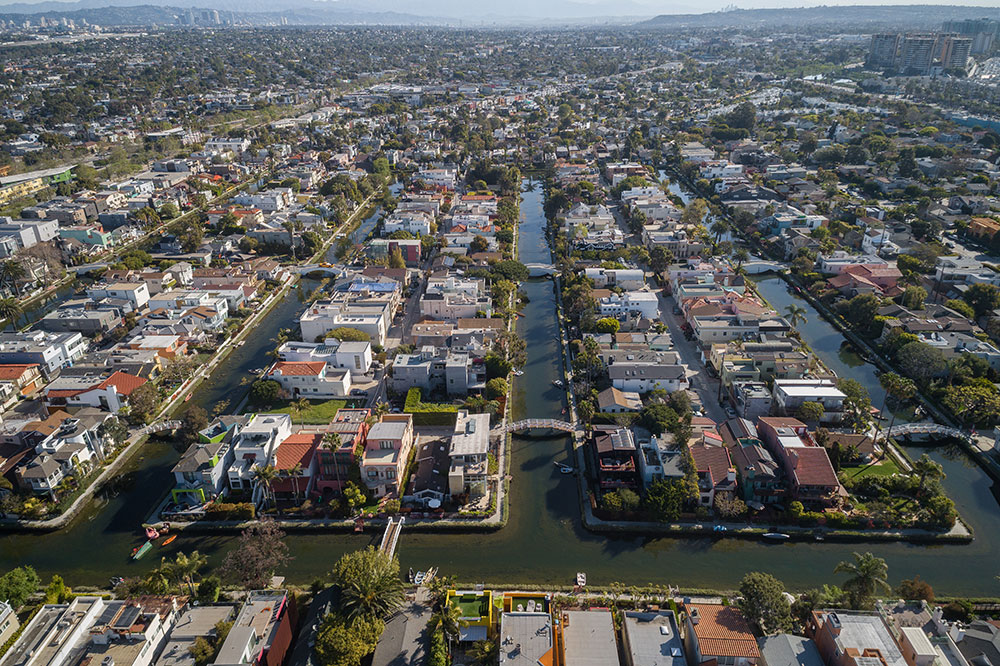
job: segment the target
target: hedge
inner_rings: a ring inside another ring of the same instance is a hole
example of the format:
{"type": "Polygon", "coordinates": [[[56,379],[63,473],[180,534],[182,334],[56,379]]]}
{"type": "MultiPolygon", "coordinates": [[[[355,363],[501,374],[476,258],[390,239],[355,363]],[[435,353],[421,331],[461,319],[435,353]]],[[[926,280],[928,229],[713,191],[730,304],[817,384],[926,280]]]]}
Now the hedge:
{"type": "Polygon", "coordinates": [[[457,418],[458,405],[446,403],[423,403],[420,388],[415,387],[408,390],[404,406],[404,412],[412,415],[414,425],[431,426],[437,426],[454,425],[457,418]]]}
{"type": "Polygon", "coordinates": [[[246,520],[255,518],[255,511],[252,503],[243,502],[241,503],[215,503],[211,504],[205,508],[205,518],[211,520],[246,520]]]}

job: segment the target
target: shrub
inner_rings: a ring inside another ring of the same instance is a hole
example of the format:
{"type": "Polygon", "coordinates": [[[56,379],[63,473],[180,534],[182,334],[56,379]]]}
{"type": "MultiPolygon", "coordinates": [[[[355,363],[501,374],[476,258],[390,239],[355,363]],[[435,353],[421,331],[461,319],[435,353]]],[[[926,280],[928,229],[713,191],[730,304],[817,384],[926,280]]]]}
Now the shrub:
{"type": "Polygon", "coordinates": [[[456,420],[458,405],[444,403],[423,403],[420,388],[410,388],[404,404],[404,412],[413,415],[414,425],[453,425],[456,420]]]}
{"type": "Polygon", "coordinates": [[[214,503],[205,508],[205,517],[209,520],[249,520],[254,518],[255,513],[253,504],[248,502],[243,502],[239,503],[214,503]]]}

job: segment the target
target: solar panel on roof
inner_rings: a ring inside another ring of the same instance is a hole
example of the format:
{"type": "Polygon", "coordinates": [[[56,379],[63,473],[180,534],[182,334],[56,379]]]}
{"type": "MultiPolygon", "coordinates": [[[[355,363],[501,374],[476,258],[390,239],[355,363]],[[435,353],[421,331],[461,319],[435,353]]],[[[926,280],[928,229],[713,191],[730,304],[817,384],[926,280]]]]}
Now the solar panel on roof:
{"type": "Polygon", "coordinates": [[[113,626],[117,628],[126,628],[131,627],[140,616],[142,612],[140,608],[135,606],[130,606],[125,608],[119,617],[115,622],[113,626]]]}

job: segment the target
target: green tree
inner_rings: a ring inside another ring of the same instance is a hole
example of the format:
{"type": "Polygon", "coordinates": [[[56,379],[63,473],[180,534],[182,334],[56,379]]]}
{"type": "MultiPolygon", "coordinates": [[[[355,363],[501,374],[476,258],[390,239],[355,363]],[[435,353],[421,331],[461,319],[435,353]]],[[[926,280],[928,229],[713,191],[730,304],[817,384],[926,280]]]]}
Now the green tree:
{"type": "Polygon", "coordinates": [[[512,370],[513,366],[511,362],[499,355],[492,353],[486,355],[484,362],[486,369],[488,378],[506,378],[512,370]]]}
{"type": "Polygon", "coordinates": [[[821,403],[812,401],[804,401],[795,413],[796,418],[807,423],[818,423],[822,418],[825,412],[825,408],[821,403]]]}
{"type": "Polygon", "coordinates": [[[401,606],[405,599],[403,583],[399,575],[399,562],[394,558],[390,558],[384,553],[369,546],[367,549],[346,554],[336,563],[332,572],[332,581],[340,588],[342,613],[351,620],[359,618],[385,618],[401,606]]]}
{"type": "Polygon", "coordinates": [[[652,482],[649,486],[645,500],[646,508],[662,523],[673,523],[679,518],[685,503],[692,497],[691,489],[685,480],[679,479],[660,479],[652,482]]]}
{"type": "Polygon", "coordinates": [[[282,389],[281,385],[276,380],[264,379],[258,379],[251,386],[248,397],[250,402],[257,405],[271,405],[279,399],[282,389]]]}
{"type": "Polygon", "coordinates": [[[596,332],[602,334],[614,334],[618,332],[620,328],[620,323],[618,319],[611,317],[608,317],[597,320],[595,327],[596,332]]]}
{"type": "Polygon", "coordinates": [[[949,308],[961,315],[967,318],[971,319],[975,318],[975,310],[966,301],[958,299],[950,299],[944,302],[945,307],[949,308]]]}
{"type": "Polygon", "coordinates": [[[486,384],[486,394],[488,399],[495,399],[505,397],[509,391],[509,387],[506,379],[499,377],[495,377],[495,378],[488,380],[486,384]]]}
{"type": "Polygon", "coordinates": [[[148,423],[152,418],[160,404],[160,397],[159,392],[155,385],[151,382],[146,382],[134,390],[128,397],[129,413],[129,420],[136,424],[141,424],[148,423]]]}
{"type": "Polygon", "coordinates": [[[972,307],[977,318],[1000,307],[1000,288],[992,284],[981,282],[977,282],[970,285],[961,297],[972,307]]]}
{"type": "Polygon", "coordinates": [[[54,574],[51,579],[49,585],[44,589],[45,601],[46,604],[53,604],[64,603],[69,597],[71,590],[66,586],[62,577],[58,574],[54,574]]]}
{"type": "Polygon", "coordinates": [[[945,475],[942,466],[930,458],[925,452],[918,460],[913,463],[911,474],[918,478],[918,485],[917,496],[922,495],[928,480],[935,481],[943,479],[945,475]]]}
{"type": "Polygon", "coordinates": [[[933,378],[943,376],[947,371],[948,365],[942,351],[921,341],[914,341],[906,344],[897,352],[896,359],[902,371],[915,381],[925,384],[933,378]]]}
{"type": "Polygon", "coordinates": [[[390,251],[389,256],[389,268],[394,269],[404,269],[406,265],[399,246],[393,246],[390,251]]]}
{"type": "Polygon", "coordinates": [[[0,578],[0,598],[9,602],[13,609],[18,609],[27,601],[29,597],[37,591],[41,579],[31,566],[20,566],[9,571],[0,578]]]}
{"type": "Polygon", "coordinates": [[[17,321],[21,316],[23,311],[17,298],[11,297],[6,298],[0,298],[0,319],[4,320],[16,329],[17,321]]]}
{"type": "Polygon", "coordinates": [[[844,561],[837,564],[833,573],[846,573],[849,577],[844,583],[843,588],[849,597],[852,609],[866,609],[870,608],[878,591],[890,592],[891,588],[887,581],[888,575],[888,567],[884,559],[874,556],[871,552],[860,553],[854,552],[854,562],[844,561]]]}
{"type": "Polygon", "coordinates": [[[661,275],[668,270],[673,261],[673,256],[670,250],[660,245],[655,245],[649,252],[649,262],[650,268],[657,276],[661,275]]]}
{"type": "Polygon", "coordinates": [[[1000,394],[993,385],[977,383],[958,386],[951,386],[947,388],[941,403],[954,413],[963,424],[970,425],[974,424],[981,425],[996,424],[1000,419],[1000,394]]]}
{"type": "Polygon", "coordinates": [[[679,419],[676,411],[666,404],[658,403],[653,403],[645,405],[639,414],[639,423],[655,435],[659,435],[667,431],[672,431],[676,425],[679,419]]]}
{"type": "Polygon", "coordinates": [[[842,378],[837,381],[837,388],[846,395],[843,405],[846,425],[853,427],[856,432],[863,432],[867,429],[871,419],[871,401],[867,389],[857,381],[849,378],[842,378]]]}
{"type": "Polygon", "coordinates": [[[765,635],[788,631],[792,628],[791,607],[785,595],[784,585],[777,579],[769,574],[760,572],[751,572],[744,576],[740,585],[740,597],[736,604],[747,619],[755,623],[765,635]]]}
{"type": "Polygon", "coordinates": [[[785,311],[789,323],[792,327],[796,327],[800,323],[806,320],[807,313],[806,309],[793,303],[786,306],[785,311]]]}
{"type": "Polygon", "coordinates": [[[370,341],[371,337],[367,334],[355,328],[347,327],[338,327],[328,332],[325,337],[330,338],[335,338],[341,341],[370,341]]]}
{"type": "Polygon", "coordinates": [[[906,287],[901,297],[901,304],[905,307],[912,309],[923,309],[925,301],[927,297],[927,291],[921,286],[911,285],[906,287]]]}
{"type": "Polygon", "coordinates": [[[897,593],[902,600],[913,601],[922,600],[931,603],[934,601],[934,592],[932,586],[922,579],[918,575],[911,579],[905,579],[901,581],[897,589],[897,593]]]}
{"type": "Polygon", "coordinates": [[[481,640],[475,642],[466,654],[470,657],[477,666],[492,666],[498,662],[499,656],[499,647],[496,641],[492,640],[481,640]]]}
{"type": "Polygon", "coordinates": [[[364,658],[373,652],[384,627],[384,622],[380,618],[364,617],[351,620],[339,614],[331,613],[324,618],[316,639],[314,650],[320,664],[324,666],[359,666],[364,658]]]}

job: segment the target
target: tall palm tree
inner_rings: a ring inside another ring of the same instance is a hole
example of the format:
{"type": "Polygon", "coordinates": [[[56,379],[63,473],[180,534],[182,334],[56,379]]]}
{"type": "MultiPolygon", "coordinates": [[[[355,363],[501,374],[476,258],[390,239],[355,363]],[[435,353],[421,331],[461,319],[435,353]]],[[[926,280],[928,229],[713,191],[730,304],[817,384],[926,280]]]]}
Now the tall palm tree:
{"type": "Polygon", "coordinates": [[[170,579],[187,585],[191,596],[195,596],[194,583],[199,571],[207,565],[207,557],[194,550],[189,556],[179,551],[172,562],[163,557],[161,568],[170,579]]]}
{"type": "Polygon", "coordinates": [[[299,479],[304,476],[304,471],[301,463],[297,463],[288,471],[288,475],[292,478],[295,496],[296,507],[300,505],[299,490],[299,479]]]}
{"type": "Polygon", "coordinates": [[[377,421],[390,411],[390,407],[387,402],[379,400],[375,405],[373,409],[373,414],[376,418],[377,421]]]}
{"type": "Polygon", "coordinates": [[[789,322],[793,327],[806,320],[807,311],[804,308],[793,303],[788,305],[785,309],[786,315],[788,318],[789,322]]]}
{"type": "Polygon", "coordinates": [[[730,226],[726,220],[720,218],[713,222],[709,230],[715,235],[715,245],[718,245],[721,239],[721,236],[730,230],[730,226]]]}
{"type": "Polygon", "coordinates": [[[17,329],[17,320],[24,313],[18,299],[11,297],[6,298],[0,298],[0,318],[11,324],[13,328],[17,329]]]}
{"type": "Polygon", "coordinates": [[[324,449],[330,453],[335,474],[338,486],[341,484],[340,471],[338,462],[336,457],[336,453],[343,444],[340,434],[336,432],[328,432],[323,436],[322,445],[324,449]]]}
{"type": "Polygon", "coordinates": [[[874,597],[880,590],[888,593],[892,589],[887,581],[888,567],[884,559],[875,556],[870,552],[861,554],[854,552],[854,562],[842,561],[834,568],[834,573],[847,573],[850,577],[841,587],[850,594],[853,608],[865,608],[870,605],[874,597]]]}
{"type": "Polygon", "coordinates": [[[297,419],[301,419],[302,414],[310,409],[311,404],[307,398],[303,397],[292,402],[289,406],[290,409],[297,419]]]}
{"type": "Polygon", "coordinates": [[[475,642],[466,655],[471,657],[478,666],[488,666],[497,663],[499,658],[499,646],[495,640],[481,640],[475,642]]]}
{"type": "Polygon", "coordinates": [[[443,632],[450,643],[454,639],[458,639],[460,633],[460,629],[464,623],[461,619],[462,613],[458,606],[444,602],[442,602],[432,615],[431,620],[432,631],[439,629],[443,632]]]}
{"type": "Polygon", "coordinates": [[[257,464],[253,470],[254,479],[263,489],[265,504],[274,504],[273,490],[272,486],[279,473],[273,465],[268,464],[263,466],[257,464]]]}
{"type": "Polygon", "coordinates": [[[750,255],[748,251],[744,248],[740,248],[735,251],[733,256],[737,263],[736,270],[739,271],[744,263],[749,260],[750,255]]]}
{"type": "Polygon", "coordinates": [[[27,276],[27,272],[22,262],[16,259],[8,259],[0,263],[0,284],[8,284],[13,290],[16,296],[20,297],[20,288],[17,282],[27,276]]]}
{"type": "MultiPolygon", "coordinates": [[[[891,396],[898,406],[911,399],[917,392],[916,384],[911,379],[892,372],[887,372],[879,376],[879,381],[886,393],[882,408],[884,409],[888,401],[891,396]]],[[[896,417],[895,411],[893,411],[889,427],[886,431],[886,439],[890,436],[896,417]]],[[[876,433],[876,442],[878,437],[878,433],[876,433]]]]}

